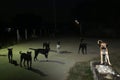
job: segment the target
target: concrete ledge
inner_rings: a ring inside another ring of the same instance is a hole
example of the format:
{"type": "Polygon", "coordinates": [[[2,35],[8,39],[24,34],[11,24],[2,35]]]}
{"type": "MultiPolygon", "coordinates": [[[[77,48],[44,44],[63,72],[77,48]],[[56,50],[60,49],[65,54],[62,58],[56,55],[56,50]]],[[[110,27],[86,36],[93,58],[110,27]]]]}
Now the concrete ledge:
{"type": "Polygon", "coordinates": [[[94,80],[99,80],[95,71],[95,69],[93,65],[93,63],[96,61],[90,61],[90,67],[93,74],[93,76],[94,80]]]}
{"type": "MultiPolygon", "coordinates": [[[[107,73],[106,74],[100,74],[95,67],[95,66],[99,64],[99,62],[96,61],[90,61],[90,67],[93,74],[93,78],[94,78],[94,80],[120,80],[120,74],[116,71],[113,68],[114,74],[111,74],[112,79],[110,79],[110,75],[109,74],[111,73],[109,73],[107,74],[107,73]],[[109,75],[109,77],[108,76],[109,75]],[[109,79],[108,78],[109,78],[109,79]]],[[[111,67],[112,68],[112,67],[111,67]]]]}

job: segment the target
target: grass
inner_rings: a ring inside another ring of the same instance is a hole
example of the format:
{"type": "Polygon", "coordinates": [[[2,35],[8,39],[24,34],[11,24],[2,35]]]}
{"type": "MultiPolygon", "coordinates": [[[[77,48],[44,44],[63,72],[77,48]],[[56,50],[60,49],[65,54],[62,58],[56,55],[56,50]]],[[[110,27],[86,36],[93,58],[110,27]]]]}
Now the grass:
{"type": "MultiPolygon", "coordinates": [[[[66,79],[69,80],[93,80],[93,75],[90,69],[89,62],[78,62],[70,69],[68,78],[66,79]]],[[[111,55],[110,53],[110,59],[113,69],[117,71],[119,74],[120,72],[120,62],[119,64],[120,58],[120,54],[116,53],[112,53],[111,55]]],[[[98,57],[96,58],[92,59],[98,61],[101,59],[98,57]]]]}
{"type": "Polygon", "coordinates": [[[119,63],[120,59],[120,54],[118,53],[114,53],[110,54],[110,56],[111,60],[110,58],[112,66],[119,74],[120,72],[120,61],[119,63]]]}
{"type": "Polygon", "coordinates": [[[93,76],[89,66],[89,62],[78,62],[70,69],[69,74],[69,75],[67,79],[68,80],[93,80],[93,76]]]}
{"type": "MultiPolygon", "coordinates": [[[[110,58],[110,61],[114,70],[116,70],[119,74],[120,72],[120,61],[119,63],[120,59],[120,54],[115,52],[116,53],[112,52],[114,53],[109,54],[110,58]]],[[[99,61],[100,61],[100,58],[98,57],[97,57],[92,60],[99,61]]]]}
{"type": "MultiPolygon", "coordinates": [[[[66,79],[69,80],[93,80],[93,76],[91,70],[90,69],[89,62],[78,62],[70,69],[68,78],[66,79]]],[[[115,48],[115,50],[111,52],[109,56],[110,56],[110,60],[113,68],[118,72],[120,73],[120,61],[119,63],[120,59],[119,48],[117,51],[115,48]]],[[[16,42],[4,41],[6,43],[1,47],[3,48],[16,44],[16,42]]],[[[5,73],[1,75],[3,77],[5,77],[3,76],[7,73],[5,71],[1,71],[5,73]]],[[[100,57],[95,58],[97,59],[93,59],[99,61],[100,59],[100,57]]],[[[0,80],[6,80],[4,78],[0,78],[2,79],[0,80]]],[[[6,68],[4,66],[6,65],[4,65],[3,68],[6,68]]],[[[21,68],[20,71],[22,74],[21,68]]],[[[21,41],[19,42],[23,42],[25,41],[21,41]]],[[[7,65],[6,69],[8,67],[7,65]]],[[[3,70],[5,69],[0,69],[3,70]]],[[[35,76],[36,78],[36,75],[35,76]]]]}

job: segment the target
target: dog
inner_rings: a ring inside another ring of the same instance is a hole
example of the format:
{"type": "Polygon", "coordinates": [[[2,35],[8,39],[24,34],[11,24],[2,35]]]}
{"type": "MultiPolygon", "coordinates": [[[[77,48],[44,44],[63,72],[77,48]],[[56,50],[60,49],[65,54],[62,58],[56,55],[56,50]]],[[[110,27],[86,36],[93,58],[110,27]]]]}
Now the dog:
{"type": "Polygon", "coordinates": [[[12,52],[13,48],[8,48],[8,57],[9,63],[12,63],[13,54],[13,50],[12,52]]]}
{"type": "Polygon", "coordinates": [[[30,48],[28,49],[34,50],[35,56],[34,57],[34,61],[38,60],[37,57],[39,53],[44,55],[46,59],[48,58],[48,54],[50,50],[49,48],[42,49],[38,49],[30,48]]]}
{"type": "Polygon", "coordinates": [[[25,63],[27,62],[27,67],[28,69],[31,68],[32,64],[32,59],[31,52],[27,51],[27,53],[23,53],[22,51],[18,52],[20,53],[20,65],[22,68],[22,61],[25,68],[26,67],[25,63]],[[23,61],[24,59],[24,63],[23,61]]]}
{"type": "Polygon", "coordinates": [[[56,50],[57,48],[57,53],[60,53],[60,47],[61,49],[60,41],[57,41],[56,50]]]}
{"type": "Polygon", "coordinates": [[[100,48],[100,56],[101,60],[100,62],[102,65],[104,61],[104,59],[106,63],[110,65],[111,65],[108,52],[108,44],[102,41],[103,40],[98,40],[97,42],[100,48]]]}
{"type": "Polygon", "coordinates": [[[47,42],[43,42],[43,49],[50,49],[50,42],[48,40],[47,42]]]}
{"type": "Polygon", "coordinates": [[[80,41],[78,52],[79,55],[81,49],[82,54],[87,54],[87,43],[85,43],[83,38],[81,38],[80,41]]]}

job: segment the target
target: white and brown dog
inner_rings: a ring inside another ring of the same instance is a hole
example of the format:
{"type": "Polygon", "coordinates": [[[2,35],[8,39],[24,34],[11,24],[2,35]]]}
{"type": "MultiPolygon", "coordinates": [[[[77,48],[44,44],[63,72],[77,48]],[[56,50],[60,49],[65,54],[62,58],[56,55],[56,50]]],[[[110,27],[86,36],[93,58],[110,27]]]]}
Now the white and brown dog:
{"type": "Polygon", "coordinates": [[[100,48],[100,57],[101,63],[102,65],[105,59],[105,62],[109,64],[110,65],[111,65],[109,57],[108,50],[107,45],[108,47],[107,43],[103,42],[102,40],[98,40],[97,42],[100,48]]]}
{"type": "Polygon", "coordinates": [[[57,48],[57,53],[60,53],[60,47],[61,49],[60,41],[57,41],[56,50],[57,48]]]}

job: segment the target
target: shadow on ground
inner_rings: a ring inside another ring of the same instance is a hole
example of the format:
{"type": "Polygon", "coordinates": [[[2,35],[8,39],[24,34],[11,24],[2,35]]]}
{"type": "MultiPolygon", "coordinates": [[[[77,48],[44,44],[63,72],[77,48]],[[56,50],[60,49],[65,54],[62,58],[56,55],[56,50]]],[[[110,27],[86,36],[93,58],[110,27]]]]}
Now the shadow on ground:
{"type": "Polygon", "coordinates": [[[59,52],[63,54],[67,53],[71,53],[73,52],[65,51],[61,51],[59,52]]]}
{"type": "Polygon", "coordinates": [[[6,56],[8,55],[0,54],[0,56],[6,56]]]}
{"type": "Polygon", "coordinates": [[[26,69],[28,70],[38,74],[45,77],[46,76],[48,75],[38,69],[36,69],[32,67],[31,69],[26,69]]]}
{"type": "MultiPolygon", "coordinates": [[[[65,51],[61,51],[58,53],[64,54],[68,53],[72,53],[73,52],[65,51]]],[[[55,50],[51,50],[49,51],[57,53],[57,51],[55,50]]]]}
{"type": "Polygon", "coordinates": [[[38,62],[51,62],[61,64],[65,64],[65,63],[60,61],[54,60],[41,60],[38,62]]]}

